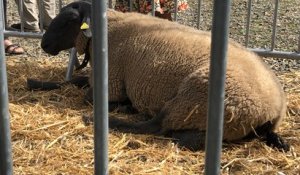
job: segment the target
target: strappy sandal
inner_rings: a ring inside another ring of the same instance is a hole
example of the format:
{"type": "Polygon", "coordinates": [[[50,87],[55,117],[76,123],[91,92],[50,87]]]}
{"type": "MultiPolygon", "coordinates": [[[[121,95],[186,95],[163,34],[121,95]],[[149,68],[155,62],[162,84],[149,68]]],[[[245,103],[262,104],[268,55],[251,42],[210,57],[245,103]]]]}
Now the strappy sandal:
{"type": "Polygon", "coordinates": [[[17,51],[18,48],[23,48],[16,44],[11,44],[9,45],[5,48],[5,53],[8,55],[17,55],[24,54],[24,51],[17,51]]]}

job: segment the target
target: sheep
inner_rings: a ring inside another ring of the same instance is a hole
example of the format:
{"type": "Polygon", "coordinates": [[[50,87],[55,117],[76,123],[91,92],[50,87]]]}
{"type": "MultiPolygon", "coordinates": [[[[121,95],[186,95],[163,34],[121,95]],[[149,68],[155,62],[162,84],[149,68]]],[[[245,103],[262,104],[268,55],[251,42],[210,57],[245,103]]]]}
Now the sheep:
{"type": "MultiPolygon", "coordinates": [[[[110,116],[109,123],[110,128],[126,132],[145,134],[157,134],[172,137],[178,145],[193,150],[202,149],[205,142],[205,134],[207,117],[209,60],[210,54],[211,36],[209,32],[201,31],[172,22],[145,15],[134,13],[124,13],[108,10],[107,14],[108,18],[109,90],[109,102],[121,102],[129,99],[140,115],[149,116],[149,120],[133,123],[116,118],[110,116]]],[[[231,142],[240,140],[253,135],[267,141],[267,144],[285,151],[289,150],[289,145],[275,132],[286,113],[286,99],[280,83],[274,74],[258,56],[234,41],[229,40],[228,47],[228,57],[225,87],[225,99],[223,140],[231,142]]],[[[80,54],[92,51],[88,29],[80,30],[81,25],[89,21],[91,4],[79,1],[70,4],[63,8],[59,14],[53,20],[43,37],[41,46],[45,52],[54,55],[61,51],[75,46],[80,54]]],[[[93,69],[92,59],[91,64],[93,69]]]]}

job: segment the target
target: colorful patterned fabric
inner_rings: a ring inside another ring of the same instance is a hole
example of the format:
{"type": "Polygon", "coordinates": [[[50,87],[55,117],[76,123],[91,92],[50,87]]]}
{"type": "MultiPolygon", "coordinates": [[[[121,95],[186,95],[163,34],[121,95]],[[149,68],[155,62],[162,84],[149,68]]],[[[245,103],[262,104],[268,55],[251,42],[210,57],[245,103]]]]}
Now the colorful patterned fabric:
{"type": "MultiPolygon", "coordinates": [[[[173,0],[154,0],[154,5],[155,11],[159,12],[162,14],[166,13],[170,13],[175,12],[175,1],[173,0]]],[[[147,13],[151,13],[152,9],[152,5],[151,4],[152,0],[132,0],[132,11],[134,11],[147,14],[147,13]]],[[[131,11],[130,10],[129,6],[130,8],[129,0],[116,0],[115,10],[125,12],[131,11]]],[[[188,7],[187,0],[178,0],[177,6],[178,12],[186,10],[188,7]]]]}

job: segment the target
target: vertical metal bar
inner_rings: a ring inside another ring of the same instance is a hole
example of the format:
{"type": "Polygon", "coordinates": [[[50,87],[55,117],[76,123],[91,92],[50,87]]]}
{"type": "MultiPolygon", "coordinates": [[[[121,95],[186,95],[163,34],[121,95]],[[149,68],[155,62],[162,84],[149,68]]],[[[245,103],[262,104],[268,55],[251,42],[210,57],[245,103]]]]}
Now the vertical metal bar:
{"type": "Polygon", "coordinates": [[[4,7],[4,1],[1,1],[0,4],[0,10],[1,8],[0,12],[3,12],[0,17],[1,19],[2,17],[2,21],[4,21],[3,25],[5,25],[3,27],[5,31],[7,24],[7,8],[6,10],[7,3],[4,7]]]}
{"type": "Polygon", "coordinates": [[[278,8],[279,4],[279,0],[275,0],[275,6],[274,13],[273,22],[272,37],[271,46],[271,50],[274,50],[275,44],[275,40],[276,32],[277,26],[276,28],[277,24],[278,8]]]}
{"type": "Polygon", "coordinates": [[[129,3],[130,13],[133,9],[133,4],[132,0],[129,0],[129,3]]]}
{"type": "MultiPolygon", "coordinates": [[[[8,94],[7,83],[6,64],[5,60],[4,41],[4,19],[2,14],[0,18],[0,174],[3,175],[11,175],[12,173],[12,161],[11,144],[10,123],[8,108],[8,94]]],[[[1,0],[0,7],[1,14],[2,12],[3,14],[3,1],[1,0]]]]}
{"type": "Polygon", "coordinates": [[[227,54],[228,38],[229,18],[230,8],[230,0],[214,0],[213,18],[212,33],[211,54],[209,82],[209,96],[207,129],[206,138],[205,175],[220,175],[220,159],[222,144],[223,129],[224,99],[225,94],[224,89],[225,80],[226,74],[227,54]]]}
{"type": "Polygon", "coordinates": [[[77,54],[76,48],[71,48],[69,52],[70,52],[69,60],[66,74],[65,81],[70,81],[72,78],[72,76],[75,64],[76,64],[77,57],[76,52],[77,54]]]}
{"type": "Polygon", "coordinates": [[[152,0],[151,3],[152,7],[151,10],[152,8],[151,14],[152,12],[152,16],[155,16],[155,0],[152,0]]]}
{"type": "Polygon", "coordinates": [[[198,10],[197,23],[197,29],[200,29],[201,13],[202,1],[203,0],[198,0],[198,10]]]}
{"type": "Polygon", "coordinates": [[[38,2],[39,15],[39,19],[40,29],[42,33],[44,31],[43,27],[44,29],[43,25],[45,24],[43,24],[44,20],[43,22],[44,18],[44,14],[42,9],[44,5],[43,3],[45,3],[41,0],[40,1],[36,1],[38,2]]]}
{"type": "Polygon", "coordinates": [[[21,32],[24,32],[24,15],[22,14],[24,14],[23,10],[24,12],[23,7],[23,0],[19,0],[19,11],[21,23],[21,32]]]}
{"type": "Polygon", "coordinates": [[[109,8],[113,8],[113,5],[112,0],[108,0],[108,4],[109,2],[108,6],[109,8]]]}
{"type": "Polygon", "coordinates": [[[133,4],[132,0],[129,0],[129,11],[131,12],[133,8],[133,4]]]}
{"type": "Polygon", "coordinates": [[[252,0],[248,0],[247,16],[246,30],[245,41],[245,47],[248,47],[249,41],[250,26],[251,18],[252,4],[252,0]]]}
{"type": "Polygon", "coordinates": [[[298,53],[300,53],[300,34],[299,32],[298,45],[298,53]]]}
{"type": "Polygon", "coordinates": [[[94,155],[95,161],[94,165],[95,170],[95,174],[100,175],[108,174],[108,49],[107,26],[107,15],[106,8],[107,10],[107,5],[106,1],[92,0],[92,29],[93,35],[92,41],[93,45],[93,55],[94,67],[93,71],[94,79],[94,117],[94,138],[95,150],[94,155]]]}
{"type": "Polygon", "coordinates": [[[178,0],[174,0],[175,5],[174,3],[175,8],[174,19],[174,21],[177,21],[178,13],[178,0]]]}
{"type": "Polygon", "coordinates": [[[59,12],[61,10],[62,6],[62,0],[59,0],[59,5],[58,3],[59,8],[59,12]]]}

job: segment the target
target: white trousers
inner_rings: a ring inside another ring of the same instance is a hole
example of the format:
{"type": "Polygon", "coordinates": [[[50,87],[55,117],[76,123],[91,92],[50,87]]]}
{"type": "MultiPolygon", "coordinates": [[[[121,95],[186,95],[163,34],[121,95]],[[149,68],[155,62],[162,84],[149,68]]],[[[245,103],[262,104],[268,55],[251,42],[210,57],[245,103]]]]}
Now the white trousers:
{"type": "MultiPolygon", "coordinates": [[[[43,25],[46,29],[47,28],[52,20],[56,15],[55,10],[56,9],[55,0],[22,0],[23,8],[23,14],[21,14],[24,20],[24,27],[31,30],[39,30],[39,24],[40,20],[39,19],[39,15],[42,15],[43,17],[44,18],[40,21],[43,21],[43,25]],[[42,2],[41,10],[39,13],[38,7],[39,3],[41,3],[42,2]]],[[[17,3],[19,11],[20,13],[20,9],[19,0],[15,0],[16,4],[17,3]]]]}

